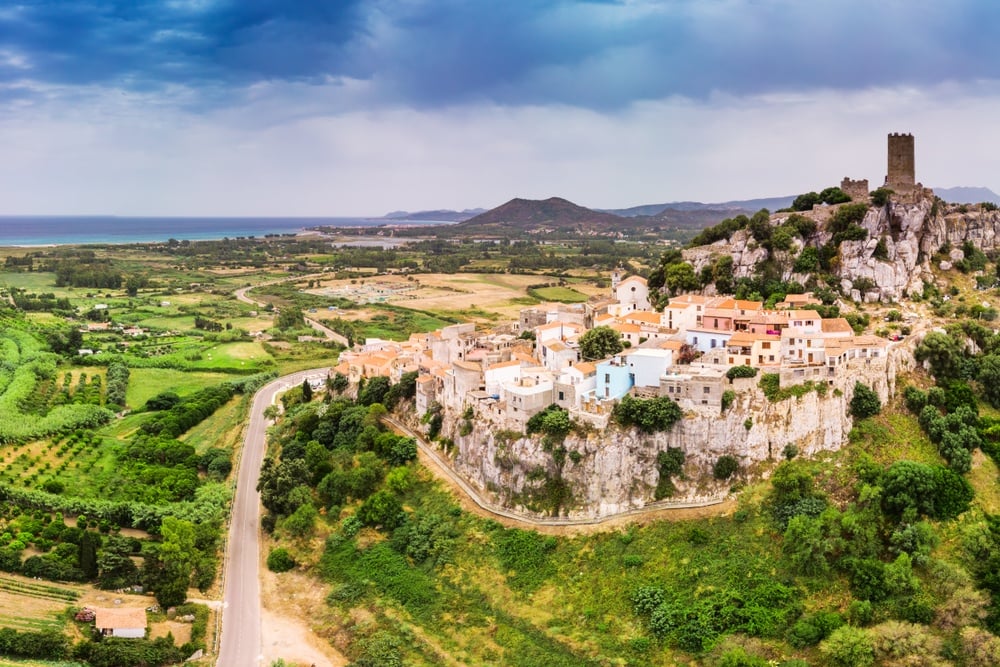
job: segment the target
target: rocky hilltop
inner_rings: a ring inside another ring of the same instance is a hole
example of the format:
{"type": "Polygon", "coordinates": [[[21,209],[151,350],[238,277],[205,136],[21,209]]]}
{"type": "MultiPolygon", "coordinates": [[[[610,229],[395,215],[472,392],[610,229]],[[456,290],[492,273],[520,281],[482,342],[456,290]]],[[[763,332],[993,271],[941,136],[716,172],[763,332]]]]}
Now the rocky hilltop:
{"type": "MultiPolygon", "coordinates": [[[[921,291],[924,282],[933,280],[932,268],[950,269],[952,263],[964,260],[963,248],[967,243],[979,251],[988,252],[1000,249],[1000,212],[989,207],[946,204],[928,190],[904,200],[894,199],[883,206],[871,206],[859,224],[868,233],[863,240],[842,240],[830,268],[844,292],[859,301],[891,301],[921,291]]],[[[684,258],[699,272],[724,253],[732,256],[734,277],[752,277],[761,261],[773,260],[781,269],[783,279],[806,284],[810,274],[795,272],[795,259],[806,246],[818,248],[830,243],[834,236],[827,225],[839,207],[851,204],[832,206],[817,206],[814,210],[796,214],[808,217],[817,223],[815,231],[804,239],[795,239],[791,249],[781,251],[769,250],[756,242],[749,229],[738,230],[728,239],[684,251],[684,258]]],[[[793,213],[781,213],[770,216],[773,227],[783,225],[793,213]]]]}
{"type": "Polygon", "coordinates": [[[884,403],[895,391],[896,374],[913,367],[913,357],[908,348],[893,348],[886,365],[877,368],[857,359],[850,373],[840,374],[833,385],[774,402],[764,396],[756,378],[732,380],[730,386],[737,400],[721,415],[718,408],[700,407],[690,410],[667,433],[647,434],[610,425],[607,429],[594,429],[586,434],[572,433],[561,443],[567,455],[560,457],[542,437],[500,431],[495,423],[476,418],[471,430],[462,431],[459,419],[446,419],[442,434],[455,444],[449,451],[452,468],[495,503],[523,514],[540,516],[554,513],[575,518],[601,518],[648,505],[656,500],[655,492],[659,479],[657,454],[676,447],[685,453],[683,476],[674,478],[676,491],[665,504],[695,503],[721,499],[727,495],[732,481],[715,481],[711,469],[720,456],[729,455],[738,459],[741,470],[751,474],[759,464],[783,460],[786,445],[794,445],[801,456],[842,448],[854,423],[849,411],[855,380],[875,389],[884,403]],[[552,505],[554,492],[562,498],[557,508],[552,505]]]}

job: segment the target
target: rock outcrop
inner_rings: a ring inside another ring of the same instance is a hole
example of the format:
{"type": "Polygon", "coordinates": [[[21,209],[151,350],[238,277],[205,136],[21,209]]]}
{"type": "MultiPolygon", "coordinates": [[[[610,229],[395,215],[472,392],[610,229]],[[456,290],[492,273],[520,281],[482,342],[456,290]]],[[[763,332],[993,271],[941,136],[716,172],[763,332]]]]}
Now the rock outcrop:
{"type": "Polygon", "coordinates": [[[583,436],[571,433],[562,444],[566,455],[554,456],[554,447],[540,438],[498,431],[495,425],[475,419],[472,431],[462,436],[457,427],[459,420],[446,420],[444,434],[454,442],[450,460],[454,469],[499,505],[529,515],[544,515],[553,511],[546,498],[553,484],[568,492],[568,500],[560,506],[560,514],[576,518],[598,518],[645,506],[655,500],[654,493],[659,479],[657,455],[672,446],[685,452],[684,479],[674,479],[677,490],[670,500],[682,503],[726,496],[732,481],[720,482],[712,477],[712,467],[723,454],[736,457],[742,471],[753,471],[760,464],[783,459],[786,445],[795,445],[800,455],[809,456],[825,450],[837,450],[845,443],[853,422],[848,410],[856,380],[873,388],[884,402],[894,392],[896,372],[914,364],[909,350],[895,347],[884,365],[870,366],[862,359],[831,380],[824,379],[822,394],[814,390],[779,402],[771,402],[758,387],[758,379],[736,379],[731,385],[737,400],[723,415],[716,409],[689,409],[671,431],[649,435],[613,427],[583,436]]]}
{"type": "MultiPolygon", "coordinates": [[[[986,210],[978,206],[948,205],[928,194],[891,202],[883,207],[871,207],[860,224],[868,233],[866,240],[842,242],[832,268],[844,291],[858,301],[892,301],[921,291],[925,281],[933,281],[932,267],[946,270],[963,259],[962,246],[967,243],[984,252],[1000,249],[1000,211],[986,210]],[[880,241],[886,251],[881,259],[875,257],[880,241]],[[935,259],[940,250],[951,246],[951,253],[935,259]]],[[[684,258],[693,264],[696,273],[723,254],[732,255],[734,275],[738,278],[753,276],[759,263],[770,258],[768,251],[757,244],[747,230],[739,230],[728,240],[684,251],[684,258]]],[[[783,279],[805,283],[810,276],[793,272],[794,256],[804,245],[821,246],[831,241],[833,235],[825,229],[825,224],[837,206],[818,206],[815,210],[801,214],[818,221],[817,231],[804,241],[797,240],[792,252],[776,254],[773,258],[782,269],[783,279]]],[[[791,214],[783,213],[770,216],[773,225],[781,225],[791,214]]]]}

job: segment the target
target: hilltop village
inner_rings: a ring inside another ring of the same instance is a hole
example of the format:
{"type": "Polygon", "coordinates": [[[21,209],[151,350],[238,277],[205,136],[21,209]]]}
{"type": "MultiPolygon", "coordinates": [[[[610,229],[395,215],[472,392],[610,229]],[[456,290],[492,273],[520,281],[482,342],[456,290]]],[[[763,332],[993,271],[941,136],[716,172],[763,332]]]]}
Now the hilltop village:
{"type": "Polygon", "coordinates": [[[593,299],[584,304],[541,306],[522,309],[519,320],[478,332],[473,324],[456,324],[425,334],[415,334],[403,343],[369,338],[359,349],[343,352],[334,371],[354,382],[382,375],[397,383],[404,373],[417,372],[416,412],[423,416],[436,402],[449,412],[459,413],[469,407],[500,429],[523,430],[527,421],[553,403],[568,411],[573,418],[600,428],[607,426],[614,404],[629,394],[639,398],[670,397],[684,410],[717,415],[732,379],[726,374],[733,366],[748,366],[761,372],[779,374],[781,388],[812,381],[834,386],[859,363],[876,372],[885,367],[889,340],[873,335],[856,335],[845,318],[823,318],[808,305],[821,303],[810,294],[792,295],[768,310],[761,301],[738,300],[728,296],[683,295],[672,299],[660,313],[653,309],[646,280],[638,275],[622,279],[614,275],[609,298],[593,299]],[[605,358],[584,359],[579,340],[594,327],[608,327],[620,337],[623,351],[605,358]]]}

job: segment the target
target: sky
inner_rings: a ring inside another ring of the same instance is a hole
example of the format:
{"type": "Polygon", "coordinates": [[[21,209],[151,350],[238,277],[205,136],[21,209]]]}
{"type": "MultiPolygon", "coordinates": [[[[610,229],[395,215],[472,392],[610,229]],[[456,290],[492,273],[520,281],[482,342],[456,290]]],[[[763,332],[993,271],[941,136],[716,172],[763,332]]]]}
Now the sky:
{"type": "Polygon", "coordinates": [[[887,133],[915,134],[917,179],[929,186],[988,186],[1000,191],[1000,39],[1000,4],[991,0],[662,0],[44,0],[33,2],[0,1],[0,214],[364,216],[399,210],[490,208],[515,197],[561,196],[589,207],[611,208],[683,200],[712,202],[794,194],[838,184],[843,177],[868,178],[873,188],[884,180],[887,133]]]}

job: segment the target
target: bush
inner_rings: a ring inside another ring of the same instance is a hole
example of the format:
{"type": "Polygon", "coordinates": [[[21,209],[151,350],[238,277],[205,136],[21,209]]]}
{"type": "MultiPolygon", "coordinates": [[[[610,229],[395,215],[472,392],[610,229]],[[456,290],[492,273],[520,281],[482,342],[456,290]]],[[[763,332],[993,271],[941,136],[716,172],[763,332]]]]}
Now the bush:
{"type": "Polygon", "coordinates": [[[827,659],[831,665],[838,667],[868,667],[875,664],[875,651],[873,639],[868,631],[848,626],[841,626],[832,632],[828,639],[821,644],[820,651],[827,659]]]}
{"type": "Polygon", "coordinates": [[[287,572],[295,567],[296,563],[286,549],[279,547],[271,550],[267,558],[267,568],[273,572],[278,573],[287,572]]]}
{"type": "Polygon", "coordinates": [[[728,369],[725,376],[730,380],[738,378],[751,378],[756,376],[758,372],[758,369],[745,365],[738,366],[734,366],[728,369]]]}
{"type": "Polygon", "coordinates": [[[736,393],[732,390],[727,390],[723,392],[721,402],[721,412],[724,412],[732,405],[736,398],[736,393]]]}
{"type": "Polygon", "coordinates": [[[739,467],[737,459],[730,455],[722,455],[716,462],[713,467],[713,475],[716,480],[723,480],[728,479],[734,475],[739,467]]]}
{"type": "Polygon", "coordinates": [[[903,396],[907,407],[914,415],[919,415],[928,402],[928,398],[927,393],[913,386],[907,386],[904,391],[903,396]]]}
{"type": "Polygon", "coordinates": [[[875,415],[879,413],[881,409],[881,403],[877,394],[872,389],[857,381],[854,388],[854,395],[850,403],[850,412],[852,416],[858,419],[864,419],[875,415]]]}
{"type": "Polygon", "coordinates": [[[644,432],[649,433],[668,430],[683,416],[680,407],[672,400],[666,397],[660,397],[649,399],[636,399],[627,394],[614,409],[613,416],[619,424],[626,427],[635,426],[644,432]]]}

